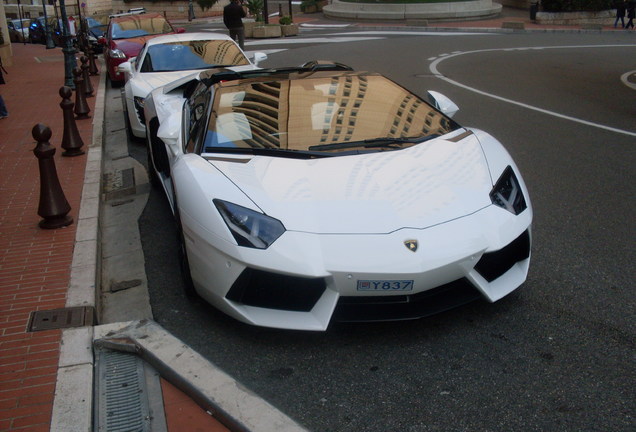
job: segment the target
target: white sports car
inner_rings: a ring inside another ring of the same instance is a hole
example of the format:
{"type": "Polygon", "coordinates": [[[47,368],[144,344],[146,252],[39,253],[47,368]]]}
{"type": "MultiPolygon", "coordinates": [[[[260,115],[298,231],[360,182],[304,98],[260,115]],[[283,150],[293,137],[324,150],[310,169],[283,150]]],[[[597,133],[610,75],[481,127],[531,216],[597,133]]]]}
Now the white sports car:
{"type": "Polygon", "coordinates": [[[530,259],[532,210],[526,186],[511,156],[495,138],[480,130],[462,127],[450,118],[458,107],[440,93],[428,92],[433,105],[377,73],[356,72],[341,64],[311,62],[300,67],[239,72],[213,69],[153,91],[146,100],[150,176],[164,188],[178,223],[182,268],[188,288],[233,318],[255,325],[288,329],[325,330],[331,321],[413,320],[481,298],[494,302],[518,288],[526,279],[530,259]]]}
{"type": "Polygon", "coordinates": [[[267,55],[259,52],[253,54],[253,64],[237,44],[227,35],[215,33],[201,32],[164,35],[148,40],[142,48],[138,56],[120,64],[117,69],[124,74],[126,83],[123,90],[126,125],[130,134],[134,137],[145,138],[145,121],[143,117],[143,109],[145,97],[154,89],[203,69],[209,69],[215,67],[226,67],[236,71],[258,69],[258,63],[267,59],[267,55]]]}

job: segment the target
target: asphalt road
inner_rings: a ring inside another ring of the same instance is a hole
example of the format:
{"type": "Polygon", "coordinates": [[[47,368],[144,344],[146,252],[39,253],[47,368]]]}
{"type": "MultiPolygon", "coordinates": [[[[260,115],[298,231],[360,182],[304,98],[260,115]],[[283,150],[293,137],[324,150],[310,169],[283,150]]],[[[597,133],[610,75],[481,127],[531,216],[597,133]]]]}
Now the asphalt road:
{"type": "MultiPolygon", "coordinates": [[[[437,316],[415,321],[366,324],[334,324],[324,334],[264,329],[241,324],[201,302],[188,300],[183,293],[178,266],[174,226],[166,199],[154,189],[140,221],[152,306],[156,321],[255,392],[310,429],[324,431],[636,431],[635,315],[635,253],[636,92],[620,79],[636,67],[636,42],[631,34],[555,34],[386,36],[370,41],[246,47],[271,50],[265,66],[296,64],[313,59],[341,60],[357,69],[376,70],[423,95],[427,89],[439,90],[461,106],[456,121],[488,131],[504,143],[517,162],[528,185],[535,212],[533,253],[529,279],[520,289],[493,305],[481,301],[437,316]]],[[[145,163],[145,147],[138,143],[130,143],[131,154],[145,163]]],[[[348,33],[352,30],[323,31],[319,34],[348,33]]]]}

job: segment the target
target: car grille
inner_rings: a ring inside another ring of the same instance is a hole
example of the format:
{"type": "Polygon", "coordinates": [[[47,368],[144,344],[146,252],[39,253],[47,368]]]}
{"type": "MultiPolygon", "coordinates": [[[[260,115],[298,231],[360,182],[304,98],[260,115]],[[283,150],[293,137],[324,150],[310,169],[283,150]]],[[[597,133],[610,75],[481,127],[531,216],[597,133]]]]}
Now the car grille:
{"type": "Polygon", "coordinates": [[[251,306],[274,309],[303,312],[311,311],[326,289],[325,279],[319,278],[306,278],[283,275],[248,268],[241,273],[225,297],[229,300],[251,306]]]}
{"type": "Polygon", "coordinates": [[[467,279],[463,278],[458,280],[424,292],[410,295],[384,296],[341,296],[339,300],[333,315],[333,320],[343,322],[380,321],[415,319],[433,315],[468,303],[480,298],[481,294],[477,291],[467,279]]]}
{"type": "Polygon", "coordinates": [[[530,252],[531,244],[529,231],[526,230],[515,240],[500,250],[495,252],[485,253],[478,262],[475,267],[478,273],[490,283],[505,273],[515,264],[526,259],[530,256],[530,252]]]}

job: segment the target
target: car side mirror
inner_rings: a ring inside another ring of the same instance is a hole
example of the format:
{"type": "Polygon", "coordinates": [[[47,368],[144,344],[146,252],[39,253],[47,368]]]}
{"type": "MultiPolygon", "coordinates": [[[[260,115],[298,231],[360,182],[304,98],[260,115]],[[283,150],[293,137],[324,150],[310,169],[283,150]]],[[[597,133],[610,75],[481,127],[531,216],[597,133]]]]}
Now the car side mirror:
{"type": "Polygon", "coordinates": [[[268,55],[262,52],[255,52],[253,56],[253,62],[255,66],[258,66],[259,63],[268,59],[268,55]]]}
{"type": "Polygon", "coordinates": [[[107,45],[107,42],[105,37],[102,36],[97,39],[98,44],[103,45],[107,45]]]}
{"type": "Polygon", "coordinates": [[[459,107],[447,97],[440,93],[433,91],[428,91],[429,103],[441,112],[451,118],[459,111],[459,107]]]}
{"type": "Polygon", "coordinates": [[[132,70],[132,65],[130,60],[119,64],[117,70],[118,68],[118,72],[126,74],[131,74],[132,70]]]}

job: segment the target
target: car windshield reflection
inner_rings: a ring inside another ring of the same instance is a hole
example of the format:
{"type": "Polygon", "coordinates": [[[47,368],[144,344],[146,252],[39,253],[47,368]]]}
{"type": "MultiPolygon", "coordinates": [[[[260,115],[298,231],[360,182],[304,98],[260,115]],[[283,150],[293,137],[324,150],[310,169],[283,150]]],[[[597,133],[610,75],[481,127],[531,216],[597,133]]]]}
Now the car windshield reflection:
{"type": "Polygon", "coordinates": [[[154,45],[150,46],[141,66],[141,72],[163,72],[202,69],[225,66],[249,65],[249,61],[234,42],[226,40],[203,40],[201,41],[187,41],[154,45]]]}
{"type": "Polygon", "coordinates": [[[388,79],[376,74],[343,74],[335,76],[276,81],[254,80],[237,84],[229,83],[220,87],[216,95],[213,109],[203,147],[205,152],[219,150],[226,152],[232,149],[269,149],[313,152],[346,153],[358,148],[362,151],[383,151],[405,148],[448,133],[460,127],[455,122],[432,107],[420,98],[388,79]]]}
{"type": "Polygon", "coordinates": [[[151,35],[171,33],[173,30],[169,23],[162,17],[142,18],[136,17],[132,17],[128,19],[112,23],[112,39],[126,39],[151,35]]]}

